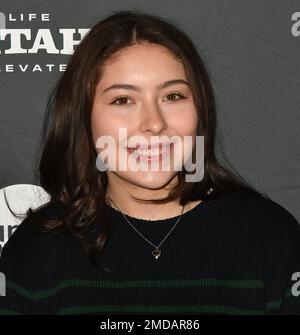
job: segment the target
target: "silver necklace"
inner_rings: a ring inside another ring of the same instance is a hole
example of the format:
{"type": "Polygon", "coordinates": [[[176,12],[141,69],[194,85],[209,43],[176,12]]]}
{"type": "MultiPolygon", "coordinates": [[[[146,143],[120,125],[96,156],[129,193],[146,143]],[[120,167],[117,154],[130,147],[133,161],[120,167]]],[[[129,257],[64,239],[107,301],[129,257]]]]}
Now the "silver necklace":
{"type": "Polygon", "coordinates": [[[173,230],[180,220],[182,216],[185,206],[185,204],[183,207],[180,215],[176,222],[171,229],[157,247],[156,245],[155,245],[135,228],[132,224],[122,212],[116,204],[110,199],[112,202],[118,209],[122,215],[125,219],[136,232],[145,240],[154,247],[156,248],[152,250],[152,254],[155,259],[157,259],[159,258],[161,254],[161,250],[159,248],[166,239],[170,234],[173,230]]]}

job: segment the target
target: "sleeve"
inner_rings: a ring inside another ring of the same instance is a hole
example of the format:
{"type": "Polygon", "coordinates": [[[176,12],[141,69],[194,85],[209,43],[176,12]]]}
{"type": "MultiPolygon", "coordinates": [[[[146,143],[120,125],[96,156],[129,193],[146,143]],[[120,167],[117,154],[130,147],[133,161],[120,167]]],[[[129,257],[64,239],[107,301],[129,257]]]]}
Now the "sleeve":
{"type": "Polygon", "coordinates": [[[284,208],[277,204],[276,207],[270,218],[267,226],[268,230],[265,245],[264,271],[265,293],[265,302],[266,314],[300,314],[300,226],[295,217],[284,208]]]}

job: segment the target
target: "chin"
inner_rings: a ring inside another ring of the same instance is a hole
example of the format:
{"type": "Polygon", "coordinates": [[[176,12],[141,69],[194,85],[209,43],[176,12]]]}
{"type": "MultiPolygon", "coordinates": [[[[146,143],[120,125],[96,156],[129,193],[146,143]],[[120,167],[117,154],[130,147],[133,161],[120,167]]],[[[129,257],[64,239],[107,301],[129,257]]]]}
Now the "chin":
{"type": "Polygon", "coordinates": [[[120,175],[119,176],[124,179],[129,183],[141,188],[149,189],[150,190],[154,190],[161,189],[166,186],[173,180],[177,173],[175,172],[164,172],[160,171],[154,172],[143,172],[139,171],[129,175],[128,174],[120,175]]]}

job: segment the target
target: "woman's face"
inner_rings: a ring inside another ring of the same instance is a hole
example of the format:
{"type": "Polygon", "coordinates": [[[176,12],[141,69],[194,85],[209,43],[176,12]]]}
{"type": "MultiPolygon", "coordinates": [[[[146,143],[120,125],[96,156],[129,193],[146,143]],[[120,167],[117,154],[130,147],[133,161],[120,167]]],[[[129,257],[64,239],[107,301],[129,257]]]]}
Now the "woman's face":
{"type": "MultiPolygon", "coordinates": [[[[135,187],[150,189],[161,189],[175,180],[178,172],[174,167],[179,165],[173,161],[179,157],[174,155],[180,147],[176,144],[160,148],[165,148],[163,156],[157,155],[160,151],[153,148],[151,152],[136,150],[138,143],[145,145],[158,142],[169,143],[164,139],[181,138],[188,136],[195,138],[198,118],[191,90],[189,86],[183,65],[173,57],[171,53],[164,47],[147,43],[138,44],[122,50],[118,57],[112,59],[102,67],[102,75],[96,89],[91,118],[93,138],[97,152],[101,152],[108,147],[96,148],[98,137],[109,136],[113,138],[116,145],[116,155],[114,160],[117,167],[117,171],[107,171],[108,181],[117,179],[124,183],[131,184],[135,187]],[[148,168],[145,170],[133,171],[129,162],[129,155],[135,157],[133,161],[148,168]],[[162,171],[162,160],[167,158],[171,165],[169,171],[162,171]],[[134,136],[140,136],[144,139],[142,143],[138,141],[131,145],[129,141],[134,136]],[[152,169],[150,165],[151,160],[156,163],[159,158],[160,169],[152,169]],[[120,137],[119,128],[125,128],[127,133],[126,138],[120,137]],[[120,162],[124,162],[127,153],[126,169],[118,169],[120,162]],[[168,85],[163,84],[174,80],[179,80],[168,85]]],[[[179,164],[184,165],[181,156],[179,164]]]]}

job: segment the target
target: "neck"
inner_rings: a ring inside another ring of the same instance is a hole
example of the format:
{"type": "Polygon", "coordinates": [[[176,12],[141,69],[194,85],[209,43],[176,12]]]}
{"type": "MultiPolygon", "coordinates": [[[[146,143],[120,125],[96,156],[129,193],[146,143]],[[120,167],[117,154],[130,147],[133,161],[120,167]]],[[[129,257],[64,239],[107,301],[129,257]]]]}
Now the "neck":
{"type": "Polygon", "coordinates": [[[164,203],[157,204],[153,203],[143,203],[131,198],[131,195],[140,199],[146,199],[144,200],[164,198],[168,195],[169,189],[165,188],[154,190],[145,189],[131,184],[118,181],[116,178],[110,178],[110,182],[108,184],[106,195],[106,202],[112,207],[126,215],[146,220],[161,220],[180,215],[183,208],[183,213],[187,212],[201,202],[201,200],[187,203],[184,208],[179,204],[179,199],[164,203]]]}

